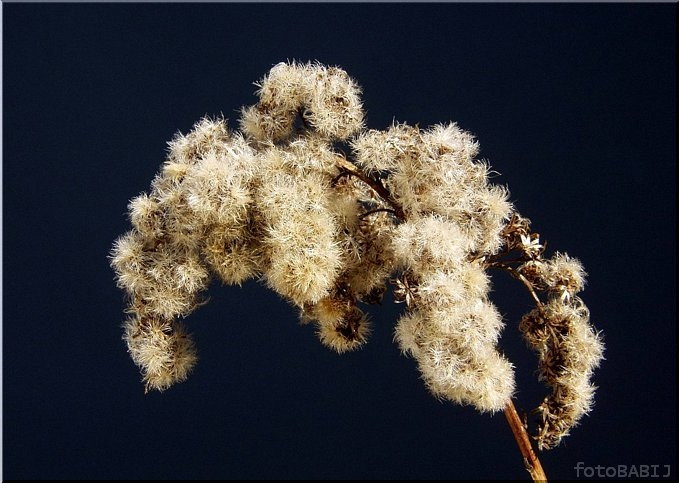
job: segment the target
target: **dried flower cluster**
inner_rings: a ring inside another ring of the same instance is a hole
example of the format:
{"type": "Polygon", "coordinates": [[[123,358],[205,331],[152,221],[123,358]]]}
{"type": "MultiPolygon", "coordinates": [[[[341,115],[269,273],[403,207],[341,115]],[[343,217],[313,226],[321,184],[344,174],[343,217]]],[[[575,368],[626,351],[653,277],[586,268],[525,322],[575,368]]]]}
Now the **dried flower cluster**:
{"type": "Polygon", "coordinates": [[[178,135],[170,142],[168,157],[148,192],[135,197],[128,206],[133,229],[115,242],[111,257],[119,286],[127,291],[130,300],[124,338],[134,362],[141,368],[147,389],[163,390],[185,379],[196,362],[195,347],[179,322],[201,303],[200,294],[214,277],[226,284],[240,284],[248,278],[257,277],[299,309],[302,322],[315,324],[321,343],[340,353],[360,347],[370,334],[369,322],[359,304],[379,302],[392,281],[396,298],[408,307],[396,326],[396,338],[403,352],[414,357],[431,392],[438,397],[492,412],[504,409],[514,392],[513,367],[496,347],[504,322],[489,298],[488,268],[504,268],[528,286],[538,305],[521,321],[521,331],[540,357],[540,375],[555,391],[540,407],[543,418],[539,435],[541,447],[552,447],[591,406],[593,390],[589,377],[603,355],[599,336],[588,323],[588,311],[577,296],[585,280],[580,263],[562,254],[545,261],[539,239],[529,231],[528,222],[514,211],[505,188],[488,183],[489,165],[477,160],[478,146],[473,136],[451,123],[423,129],[398,123],[383,131],[365,129],[359,87],[342,69],[315,64],[280,63],[258,83],[258,103],[242,109],[239,132],[230,130],[225,120],[204,118],[186,135],[178,135]],[[338,142],[347,143],[353,155],[346,157],[337,147],[338,142]],[[507,261],[507,255],[519,251],[520,258],[507,261]],[[535,293],[547,293],[544,304],[535,293]]]}
{"type": "Polygon", "coordinates": [[[589,311],[577,294],[584,288],[585,274],[579,261],[557,252],[549,259],[543,259],[543,249],[537,233],[530,233],[528,220],[515,214],[502,232],[506,240],[505,253],[516,251],[520,256],[511,261],[515,266],[512,273],[523,280],[537,299],[537,292],[546,293],[546,302],[538,300],[535,308],[523,317],[519,327],[528,345],[539,353],[539,377],[553,389],[553,393],[536,409],[541,421],[537,439],[539,448],[551,448],[557,445],[582,416],[589,411],[593,403],[594,389],[590,382],[591,375],[603,356],[603,346],[598,335],[589,323],[589,311]]]}

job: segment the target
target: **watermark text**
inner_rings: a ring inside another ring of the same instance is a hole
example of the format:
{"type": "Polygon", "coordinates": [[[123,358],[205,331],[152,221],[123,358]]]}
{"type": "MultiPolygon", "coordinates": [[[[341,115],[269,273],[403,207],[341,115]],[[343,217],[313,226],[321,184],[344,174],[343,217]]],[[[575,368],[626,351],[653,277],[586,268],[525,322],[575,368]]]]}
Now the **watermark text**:
{"type": "Polygon", "coordinates": [[[582,462],[578,462],[574,467],[577,478],[585,477],[586,478],[668,478],[672,475],[671,465],[667,464],[662,465],[658,464],[648,464],[628,465],[624,464],[609,466],[601,465],[589,466],[582,462]]]}

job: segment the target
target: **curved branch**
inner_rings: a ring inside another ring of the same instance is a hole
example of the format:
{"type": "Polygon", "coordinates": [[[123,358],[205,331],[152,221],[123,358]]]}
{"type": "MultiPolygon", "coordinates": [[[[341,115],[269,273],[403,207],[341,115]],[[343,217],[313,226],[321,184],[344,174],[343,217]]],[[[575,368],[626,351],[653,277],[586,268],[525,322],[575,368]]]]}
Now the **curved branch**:
{"type": "Polygon", "coordinates": [[[498,268],[503,270],[510,274],[514,278],[522,282],[527,289],[529,293],[538,307],[542,307],[543,303],[538,296],[534,286],[528,279],[515,268],[508,265],[504,262],[494,262],[487,265],[488,268],[498,268]]]}

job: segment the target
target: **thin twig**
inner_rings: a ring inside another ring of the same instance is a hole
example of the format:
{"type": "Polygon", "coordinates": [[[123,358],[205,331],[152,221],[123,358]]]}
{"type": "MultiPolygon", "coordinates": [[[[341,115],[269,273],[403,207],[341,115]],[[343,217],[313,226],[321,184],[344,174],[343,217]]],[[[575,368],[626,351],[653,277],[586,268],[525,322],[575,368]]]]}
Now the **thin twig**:
{"type": "Polygon", "coordinates": [[[504,411],[506,417],[521,452],[524,458],[524,462],[526,469],[530,474],[533,481],[538,482],[547,482],[547,478],[539,460],[532,447],[529,437],[512,401],[510,400],[504,411]]]}
{"type": "Polygon", "coordinates": [[[543,303],[538,296],[534,286],[526,277],[513,267],[510,266],[503,262],[494,262],[486,266],[489,268],[498,268],[506,271],[513,277],[518,280],[522,282],[527,289],[529,293],[538,307],[542,307],[543,303]]]}
{"type": "Polygon", "coordinates": [[[344,157],[336,156],[336,163],[343,171],[358,178],[369,186],[386,202],[393,208],[395,216],[403,221],[405,217],[402,207],[393,199],[391,194],[380,181],[372,178],[366,174],[355,165],[344,157]]]}
{"type": "Polygon", "coordinates": [[[394,209],[388,208],[378,208],[366,212],[359,215],[359,219],[363,219],[366,217],[376,213],[382,212],[386,212],[391,213],[396,217],[396,213],[394,209]]]}
{"type": "Polygon", "coordinates": [[[522,256],[522,257],[518,258],[490,261],[486,262],[486,267],[491,267],[495,264],[499,263],[504,264],[512,264],[514,263],[521,264],[525,263],[530,260],[522,256]]]}
{"type": "Polygon", "coordinates": [[[352,176],[350,175],[352,174],[345,170],[340,168],[340,173],[334,177],[331,181],[331,187],[335,187],[339,181],[341,179],[345,177],[352,176]]]}

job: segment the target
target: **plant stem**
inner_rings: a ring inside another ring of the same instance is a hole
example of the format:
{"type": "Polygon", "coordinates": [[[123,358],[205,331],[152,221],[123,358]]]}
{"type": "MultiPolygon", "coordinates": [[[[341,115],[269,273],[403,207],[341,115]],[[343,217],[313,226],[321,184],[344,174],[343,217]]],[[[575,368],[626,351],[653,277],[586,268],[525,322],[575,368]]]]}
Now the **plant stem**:
{"type": "Polygon", "coordinates": [[[370,177],[355,165],[343,157],[338,156],[336,159],[337,164],[343,171],[355,176],[368,185],[386,202],[392,207],[397,218],[404,220],[405,216],[402,208],[393,198],[388,189],[384,187],[381,182],[370,177]]]}
{"type": "Polygon", "coordinates": [[[498,268],[504,270],[508,273],[514,278],[520,281],[525,286],[529,293],[532,298],[538,307],[542,307],[543,303],[538,296],[532,283],[522,275],[519,271],[512,267],[502,262],[494,262],[488,265],[489,268],[498,268]]]}
{"type": "Polygon", "coordinates": [[[359,215],[359,219],[362,219],[373,214],[381,212],[386,212],[394,214],[392,215],[397,215],[393,209],[389,208],[377,208],[379,209],[374,209],[366,212],[359,215]]]}
{"type": "Polygon", "coordinates": [[[506,417],[524,459],[524,464],[526,469],[530,474],[533,481],[538,482],[547,482],[547,478],[539,460],[532,447],[529,437],[512,401],[510,400],[504,411],[506,417]]]}

